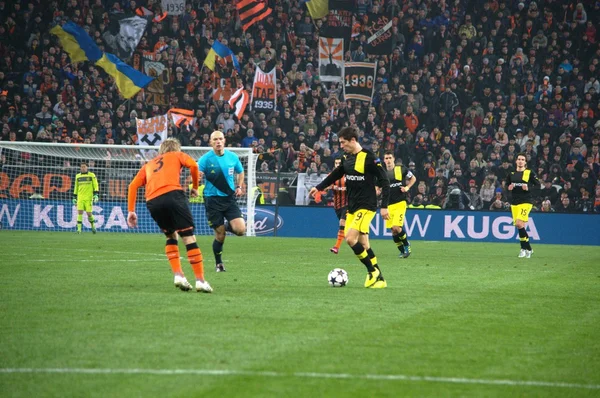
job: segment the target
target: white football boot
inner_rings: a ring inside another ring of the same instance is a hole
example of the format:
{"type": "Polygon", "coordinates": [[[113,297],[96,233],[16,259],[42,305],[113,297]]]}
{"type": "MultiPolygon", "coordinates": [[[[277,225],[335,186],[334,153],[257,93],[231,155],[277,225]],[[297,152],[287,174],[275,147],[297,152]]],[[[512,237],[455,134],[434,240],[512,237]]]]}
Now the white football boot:
{"type": "Polygon", "coordinates": [[[212,287],[210,285],[207,281],[202,282],[197,280],[196,283],[196,290],[197,292],[212,293],[213,291],[212,287]]]}
{"type": "Polygon", "coordinates": [[[533,250],[526,250],[526,256],[524,257],[529,258],[531,258],[532,253],[533,255],[533,250]]]}
{"type": "Polygon", "coordinates": [[[184,276],[175,275],[174,279],[174,283],[175,287],[180,289],[183,291],[188,291],[192,289],[192,286],[184,276]]]}
{"type": "Polygon", "coordinates": [[[528,251],[524,249],[521,249],[519,253],[518,258],[522,258],[527,257],[527,253],[528,251]]]}

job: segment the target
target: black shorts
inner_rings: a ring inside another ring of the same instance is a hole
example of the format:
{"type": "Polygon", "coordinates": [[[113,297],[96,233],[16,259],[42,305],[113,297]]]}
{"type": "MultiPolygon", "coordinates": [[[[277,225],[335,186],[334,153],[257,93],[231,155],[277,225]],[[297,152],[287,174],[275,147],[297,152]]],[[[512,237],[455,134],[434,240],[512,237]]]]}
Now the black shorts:
{"type": "Polygon", "coordinates": [[[152,217],[165,234],[171,234],[177,231],[186,231],[189,235],[189,229],[193,234],[194,224],[193,217],[189,207],[188,202],[183,190],[174,190],[159,196],[146,202],[146,205],[152,217]]]}
{"type": "Polygon", "coordinates": [[[205,200],[205,207],[208,224],[211,228],[215,229],[220,226],[224,225],[224,219],[230,221],[237,218],[242,218],[242,214],[234,197],[214,196],[209,196],[204,198],[205,200]]]}
{"type": "Polygon", "coordinates": [[[344,220],[346,219],[347,207],[341,207],[343,208],[335,209],[336,216],[337,216],[339,220],[344,220]]]}

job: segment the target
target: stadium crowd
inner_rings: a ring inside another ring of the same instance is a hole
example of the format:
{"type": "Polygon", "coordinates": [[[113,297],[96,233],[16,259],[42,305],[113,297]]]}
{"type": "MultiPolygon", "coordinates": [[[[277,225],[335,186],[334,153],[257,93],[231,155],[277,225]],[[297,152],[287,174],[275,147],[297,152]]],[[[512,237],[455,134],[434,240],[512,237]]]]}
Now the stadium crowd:
{"type": "Polygon", "coordinates": [[[165,113],[171,107],[194,109],[198,120],[189,131],[171,126],[169,132],[187,146],[208,146],[208,136],[215,128],[225,132],[228,145],[251,147],[259,154],[259,171],[328,173],[341,152],[336,132],[348,124],[358,127],[362,145],[380,156],[391,150],[419,179],[411,194],[412,208],[431,204],[450,208],[508,210],[507,190],[501,182],[513,168],[517,152],[526,152],[529,165],[544,183],[537,196],[536,209],[545,212],[600,212],[600,80],[600,45],[596,26],[600,20],[600,2],[559,0],[532,1],[484,0],[358,0],[351,43],[344,60],[378,62],[373,102],[344,101],[342,83],[323,83],[318,76],[318,36],[322,21],[313,21],[301,0],[268,0],[273,13],[243,33],[234,3],[226,0],[187,0],[183,16],[170,16],[149,25],[135,53],[161,52],[158,57],[168,69],[167,103],[150,103],[144,92],[129,100],[121,98],[109,76],[90,63],[73,64],[49,31],[56,24],[70,19],[83,26],[103,50],[103,38],[111,13],[133,14],[140,5],[160,13],[158,0],[0,0],[0,140],[75,143],[136,144],[135,120],[165,113]],[[243,70],[234,77],[251,92],[256,64],[266,71],[276,68],[278,90],[277,109],[270,114],[254,114],[249,108],[238,121],[226,101],[213,100],[214,73],[202,64],[215,39],[219,39],[236,53],[243,70]],[[393,16],[393,51],[388,57],[365,54],[366,37],[360,22],[365,11],[393,16]]]}

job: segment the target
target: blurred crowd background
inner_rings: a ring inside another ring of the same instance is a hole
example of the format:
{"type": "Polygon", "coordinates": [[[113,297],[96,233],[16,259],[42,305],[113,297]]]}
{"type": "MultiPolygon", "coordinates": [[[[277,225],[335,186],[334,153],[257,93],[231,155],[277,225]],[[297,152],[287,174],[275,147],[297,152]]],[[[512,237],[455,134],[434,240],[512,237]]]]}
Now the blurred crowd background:
{"type": "Polygon", "coordinates": [[[503,180],[513,168],[517,152],[526,152],[530,167],[543,182],[536,194],[537,211],[600,213],[600,100],[598,23],[600,19],[600,2],[492,0],[357,0],[351,43],[344,60],[377,62],[375,93],[371,103],[344,99],[342,83],[323,83],[318,74],[318,37],[322,21],[312,19],[303,0],[268,0],[273,14],[243,32],[233,1],[186,0],[184,13],[151,22],[129,63],[139,69],[147,58],[164,65],[164,71],[153,84],[128,101],[120,96],[111,78],[92,63],[73,64],[49,30],[56,24],[71,20],[82,26],[103,50],[112,15],[134,15],[140,6],[160,15],[161,3],[155,0],[34,0],[12,1],[0,0],[0,140],[42,142],[136,145],[136,119],[165,114],[172,107],[194,110],[197,120],[189,130],[170,126],[169,133],[187,146],[207,146],[210,133],[217,128],[225,132],[228,146],[252,147],[259,156],[258,171],[327,175],[341,151],[336,132],[349,124],[359,129],[361,144],[381,156],[389,150],[419,178],[410,196],[412,208],[430,205],[449,208],[506,211],[509,202],[503,180]],[[248,108],[240,121],[219,95],[221,77],[230,77],[251,91],[256,65],[267,71],[277,68],[277,107],[273,112],[256,114],[248,108]],[[366,37],[361,21],[365,13],[383,13],[393,18],[393,52],[382,57],[364,53],[366,37]],[[223,64],[213,72],[202,64],[215,39],[227,45],[238,57],[241,73],[223,64]]]}

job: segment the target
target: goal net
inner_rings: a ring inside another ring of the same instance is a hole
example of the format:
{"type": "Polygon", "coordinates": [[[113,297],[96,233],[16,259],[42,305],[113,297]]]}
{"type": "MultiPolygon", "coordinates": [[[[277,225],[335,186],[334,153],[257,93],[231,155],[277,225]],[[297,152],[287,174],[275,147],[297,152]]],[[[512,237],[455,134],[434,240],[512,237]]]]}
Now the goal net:
{"type": "MultiPolygon", "coordinates": [[[[80,172],[80,165],[84,160],[98,179],[100,201],[92,206],[98,232],[161,233],[146,208],[143,188],[139,190],[136,212],[138,216],[138,228],[130,229],[127,225],[127,193],[129,184],[142,165],[157,155],[157,147],[117,145],[102,145],[7,142],[0,140],[0,228],[19,230],[76,231],[77,215],[76,207],[72,202],[75,175],[80,172]]],[[[228,148],[240,158],[245,174],[244,194],[237,201],[247,222],[247,235],[254,236],[254,198],[247,194],[256,192],[256,157],[249,148],[228,148]]],[[[213,233],[207,223],[203,199],[194,199],[190,203],[198,235],[209,235],[213,233]]],[[[183,147],[182,150],[196,160],[212,149],[208,147],[183,147]]],[[[189,198],[189,170],[184,168],[181,174],[181,184],[189,198]]],[[[83,232],[91,230],[85,214],[83,220],[83,232]]]]}

